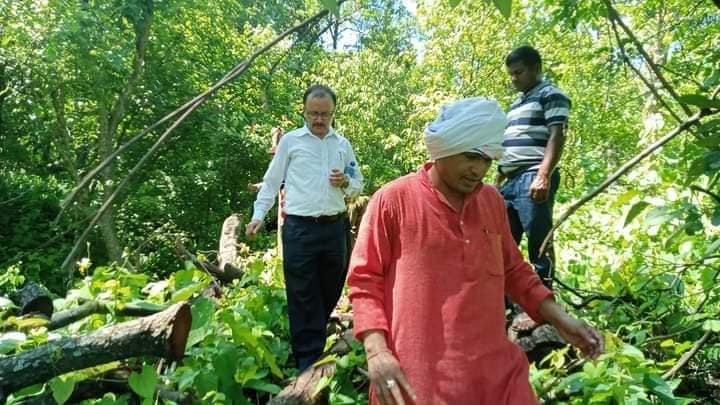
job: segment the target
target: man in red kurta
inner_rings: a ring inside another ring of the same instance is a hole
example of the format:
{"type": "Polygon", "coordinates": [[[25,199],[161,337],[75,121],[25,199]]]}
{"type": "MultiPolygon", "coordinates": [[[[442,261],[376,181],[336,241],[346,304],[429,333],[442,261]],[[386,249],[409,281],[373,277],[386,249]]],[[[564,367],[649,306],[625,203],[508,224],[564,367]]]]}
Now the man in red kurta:
{"type": "Polygon", "coordinates": [[[528,380],[528,362],[521,349],[508,340],[505,333],[504,300],[505,293],[521,305],[535,321],[550,321],[565,339],[579,347],[591,358],[602,352],[602,339],[594,329],[568,315],[552,298],[552,292],[543,286],[537,275],[523,259],[510,233],[503,198],[494,187],[481,183],[493,159],[499,159],[506,118],[494,100],[474,98],[460,101],[445,107],[440,116],[426,131],[425,139],[432,161],[416,172],[389,183],[374,195],[363,220],[351,261],[349,284],[354,316],[354,333],[365,345],[371,382],[371,402],[386,404],[532,404],[537,402],[528,380]]]}

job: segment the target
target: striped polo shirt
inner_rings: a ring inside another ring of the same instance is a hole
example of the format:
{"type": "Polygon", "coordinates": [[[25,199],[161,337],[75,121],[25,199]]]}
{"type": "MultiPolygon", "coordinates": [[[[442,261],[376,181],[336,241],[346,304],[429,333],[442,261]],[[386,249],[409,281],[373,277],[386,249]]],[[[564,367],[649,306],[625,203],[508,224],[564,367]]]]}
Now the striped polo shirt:
{"type": "Polygon", "coordinates": [[[503,156],[499,163],[500,172],[507,175],[520,170],[535,169],[539,167],[543,160],[546,146],[550,136],[549,127],[556,124],[567,124],[571,103],[570,99],[557,87],[547,81],[543,80],[533,88],[519,97],[510,107],[507,115],[508,123],[505,131],[503,144],[504,152],[503,156]]]}

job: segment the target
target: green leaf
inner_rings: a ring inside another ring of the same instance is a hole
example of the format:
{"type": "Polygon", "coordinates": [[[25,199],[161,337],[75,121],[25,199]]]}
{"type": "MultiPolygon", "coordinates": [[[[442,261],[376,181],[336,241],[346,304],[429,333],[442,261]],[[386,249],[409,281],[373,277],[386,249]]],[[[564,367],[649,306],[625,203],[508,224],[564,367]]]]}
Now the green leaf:
{"type": "Polygon", "coordinates": [[[454,8],[455,7],[460,4],[460,2],[463,0],[449,0],[449,2],[450,6],[454,8]]]}
{"type": "Polygon", "coordinates": [[[704,291],[706,293],[712,290],[714,286],[715,282],[715,278],[717,270],[713,268],[704,268],[701,272],[701,284],[704,291]]]}
{"type": "Polygon", "coordinates": [[[144,398],[153,398],[158,381],[158,376],[154,368],[148,365],[144,365],[141,373],[139,374],[134,372],[129,376],[128,382],[132,390],[140,396],[144,398]]]}
{"type": "Polygon", "coordinates": [[[62,405],[69,399],[73,392],[75,386],[75,382],[71,379],[65,380],[59,377],[57,377],[50,380],[49,384],[52,391],[53,397],[58,404],[62,405]]]}
{"type": "Polygon", "coordinates": [[[338,14],[339,16],[339,10],[338,1],[336,0],[321,0],[323,7],[327,9],[329,11],[337,16],[338,14]]]}
{"type": "Polygon", "coordinates": [[[663,379],[656,375],[650,374],[645,374],[643,380],[643,384],[650,389],[650,391],[658,397],[664,405],[676,405],[680,403],[678,401],[672,393],[672,390],[663,379]]]}
{"type": "Polygon", "coordinates": [[[710,135],[712,135],[715,131],[720,130],[720,119],[715,119],[702,123],[699,128],[700,132],[710,135]]]}
{"type": "Polygon", "coordinates": [[[716,135],[711,136],[697,140],[696,143],[699,145],[709,149],[718,147],[720,144],[720,134],[716,134],[716,135]]]}
{"type": "Polygon", "coordinates": [[[323,376],[318,382],[313,391],[313,397],[315,397],[326,388],[328,387],[331,381],[331,378],[327,376],[323,376]]]}
{"type": "Polygon", "coordinates": [[[720,249],[720,238],[717,239],[709,245],[707,247],[705,252],[705,256],[707,256],[713,254],[719,247],[720,249]]]}
{"type": "Polygon", "coordinates": [[[510,18],[512,9],[512,0],[493,0],[494,3],[497,8],[506,19],[510,18]]]}
{"type": "Polygon", "coordinates": [[[192,330],[206,326],[212,318],[215,311],[215,306],[213,301],[209,299],[204,297],[200,297],[193,303],[191,309],[192,319],[192,323],[191,330],[192,330]]]}
{"type": "Polygon", "coordinates": [[[720,226],[720,207],[719,207],[714,210],[711,220],[712,225],[716,226],[720,226]]]}
{"type": "Polygon", "coordinates": [[[650,204],[644,201],[640,201],[632,206],[628,212],[624,222],[624,227],[631,223],[639,214],[643,212],[645,208],[649,206],[650,204]]]}
{"type": "Polygon", "coordinates": [[[259,380],[249,380],[245,385],[245,387],[253,389],[257,391],[267,392],[271,394],[278,394],[282,388],[274,384],[273,384],[259,380]]]}
{"type": "Polygon", "coordinates": [[[717,333],[720,332],[720,320],[706,320],[703,324],[702,329],[706,331],[709,331],[717,333]]]}
{"type": "Polygon", "coordinates": [[[639,190],[632,189],[625,192],[618,197],[611,205],[611,209],[616,209],[623,206],[629,202],[635,197],[641,194],[639,190]]]}
{"type": "Polygon", "coordinates": [[[683,95],[678,98],[681,103],[693,105],[697,106],[701,108],[720,108],[720,100],[714,99],[716,100],[709,99],[707,96],[699,94],[690,94],[686,95],[683,95]]]}

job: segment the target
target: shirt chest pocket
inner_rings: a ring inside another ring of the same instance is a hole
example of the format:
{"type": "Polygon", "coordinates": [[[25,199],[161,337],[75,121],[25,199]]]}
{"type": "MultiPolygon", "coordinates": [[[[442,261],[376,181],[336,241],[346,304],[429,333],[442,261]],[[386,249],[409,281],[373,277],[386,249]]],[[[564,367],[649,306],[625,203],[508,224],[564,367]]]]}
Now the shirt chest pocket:
{"type": "Polygon", "coordinates": [[[322,157],[319,152],[308,147],[302,146],[297,146],[290,151],[290,160],[292,164],[304,171],[309,169],[315,171],[315,170],[320,171],[322,164],[322,157]]]}
{"type": "Polygon", "coordinates": [[[500,234],[490,229],[485,228],[479,231],[477,237],[479,239],[481,248],[478,254],[479,276],[483,277],[498,278],[502,280],[504,277],[504,262],[502,252],[502,242],[500,234]]]}

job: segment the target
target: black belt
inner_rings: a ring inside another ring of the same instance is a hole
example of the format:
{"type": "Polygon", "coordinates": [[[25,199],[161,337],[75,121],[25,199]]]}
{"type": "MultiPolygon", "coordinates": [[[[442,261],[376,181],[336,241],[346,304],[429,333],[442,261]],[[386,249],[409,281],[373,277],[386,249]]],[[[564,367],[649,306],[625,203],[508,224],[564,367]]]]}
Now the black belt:
{"type": "Polygon", "coordinates": [[[310,216],[301,216],[288,214],[287,217],[290,218],[295,218],[301,220],[310,222],[323,223],[328,223],[335,222],[341,219],[346,216],[346,212],[342,212],[334,215],[310,216]]]}

